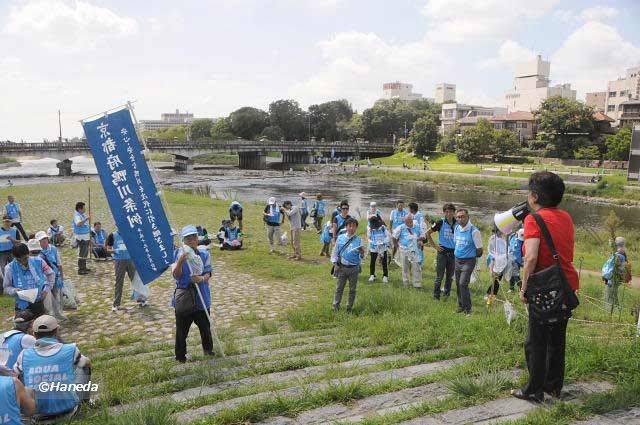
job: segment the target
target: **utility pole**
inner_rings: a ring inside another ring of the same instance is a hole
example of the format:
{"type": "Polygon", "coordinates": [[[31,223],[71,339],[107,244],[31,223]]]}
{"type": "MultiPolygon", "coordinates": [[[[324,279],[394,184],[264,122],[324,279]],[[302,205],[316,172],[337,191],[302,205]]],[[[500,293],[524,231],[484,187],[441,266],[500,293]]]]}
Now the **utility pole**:
{"type": "Polygon", "coordinates": [[[59,120],[59,142],[62,143],[62,138],[61,121],[61,112],[62,111],[58,110],[59,120]]]}

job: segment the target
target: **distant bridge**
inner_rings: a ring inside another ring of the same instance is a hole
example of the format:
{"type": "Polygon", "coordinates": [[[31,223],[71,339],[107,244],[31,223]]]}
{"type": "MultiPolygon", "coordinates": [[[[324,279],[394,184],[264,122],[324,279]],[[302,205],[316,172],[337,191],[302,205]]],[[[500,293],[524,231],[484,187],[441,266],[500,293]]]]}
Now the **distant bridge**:
{"type": "MultiPolygon", "coordinates": [[[[365,141],[341,142],[306,141],[251,141],[238,139],[225,141],[191,141],[187,142],[171,141],[159,141],[153,140],[147,141],[147,148],[151,151],[174,155],[177,168],[186,171],[192,167],[193,161],[189,158],[208,153],[228,153],[239,154],[239,167],[246,169],[266,169],[266,157],[269,152],[282,152],[283,163],[300,164],[311,163],[314,156],[363,157],[377,157],[391,155],[394,150],[392,145],[388,143],[372,143],[365,141]]],[[[71,162],[69,158],[76,156],[91,156],[88,144],[84,141],[74,142],[27,143],[0,142],[0,152],[7,156],[32,156],[57,159],[61,161],[58,165],[61,175],[68,175],[71,171],[71,162]]]]}

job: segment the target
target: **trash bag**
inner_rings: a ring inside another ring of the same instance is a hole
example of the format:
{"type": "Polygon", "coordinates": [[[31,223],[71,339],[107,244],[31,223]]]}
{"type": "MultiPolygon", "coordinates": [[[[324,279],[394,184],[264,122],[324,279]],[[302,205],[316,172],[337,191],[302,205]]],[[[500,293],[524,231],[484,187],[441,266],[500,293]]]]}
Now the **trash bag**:
{"type": "Polygon", "coordinates": [[[510,325],[513,319],[517,316],[517,312],[514,307],[509,301],[505,301],[504,304],[504,310],[505,318],[508,324],[510,325]]]}
{"type": "Polygon", "coordinates": [[[132,289],[131,299],[137,302],[141,303],[146,302],[150,294],[150,289],[148,285],[144,285],[137,271],[134,275],[131,285],[132,289]]]}
{"type": "Polygon", "coordinates": [[[70,280],[66,280],[62,289],[62,299],[63,309],[74,310],[78,308],[79,300],[78,301],[76,290],[74,285],[70,280]]]}
{"type": "Polygon", "coordinates": [[[288,244],[288,237],[286,233],[283,233],[280,238],[280,242],[279,240],[280,245],[285,246],[288,244]]]}
{"type": "Polygon", "coordinates": [[[474,284],[479,278],[480,268],[477,262],[474,268],[470,277],[470,284],[474,284]]]}

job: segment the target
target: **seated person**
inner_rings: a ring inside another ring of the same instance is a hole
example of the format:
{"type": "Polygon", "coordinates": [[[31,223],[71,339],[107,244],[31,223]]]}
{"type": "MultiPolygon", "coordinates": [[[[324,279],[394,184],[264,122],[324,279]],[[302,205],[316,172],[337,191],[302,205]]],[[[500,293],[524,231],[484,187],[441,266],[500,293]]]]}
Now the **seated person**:
{"type": "Polygon", "coordinates": [[[211,239],[210,239],[208,234],[207,229],[202,226],[196,226],[196,228],[198,232],[198,245],[202,245],[206,246],[210,244],[211,243],[211,239]]]}
{"type": "Polygon", "coordinates": [[[64,227],[59,225],[56,219],[52,219],[50,222],[50,226],[47,230],[47,235],[52,243],[56,246],[60,246],[65,242],[64,227]]]}
{"type": "Polygon", "coordinates": [[[238,250],[242,248],[243,240],[243,236],[241,231],[236,225],[235,220],[229,222],[227,227],[224,227],[224,236],[221,248],[221,250],[238,250]]]}
{"type": "Polygon", "coordinates": [[[81,354],[75,344],[67,344],[60,342],[57,335],[59,327],[58,321],[54,317],[47,315],[42,315],[33,322],[33,330],[36,341],[34,347],[26,349],[20,353],[14,367],[14,371],[26,387],[35,391],[36,407],[36,419],[60,419],[69,418],[74,415],[80,402],[89,399],[89,394],[66,391],[54,391],[42,392],[39,383],[42,382],[66,384],[81,384],[90,382],[91,372],[91,363],[89,359],[81,354]],[[55,369],[59,373],[52,373],[55,369]]]}
{"type": "Polygon", "coordinates": [[[0,419],[3,424],[12,424],[17,425],[30,422],[23,422],[21,415],[28,417],[32,416],[36,411],[36,404],[33,395],[33,390],[27,389],[16,377],[3,375],[5,376],[0,376],[0,419]]]}
{"type": "Polygon", "coordinates": [[[5,347],[8,352],[8,358],[3,366],[8,370],[12,370],[21,351],[25,349],[33,347],[36,341],[34,337],[28,333],[32,330],[30,329],[34,318],[32,313],[28,310],[16,312],[13,320],[14,324],[14,329],[6,332],[0,336],[0,346],[5,347]]]}
{"type": "Polygon", "coordinates": [[[105,231],[101,227],[101,222],[95,222],[93,229],[91,232],[91,241],[92,249],[94,256],[98,259],[106,259],[111,257],[111,254],[107,250],[105,245],[107,236],[105,231]]]}
{"type": "Polygon", "coordinates": [[[217,236],[218,243],[220,244],[221,250],[223,245],[226,233],[226,229],[230,226],[231,220],[229,220],[223,219],[221,222],[221,226],[218,231],[217,236]]]}

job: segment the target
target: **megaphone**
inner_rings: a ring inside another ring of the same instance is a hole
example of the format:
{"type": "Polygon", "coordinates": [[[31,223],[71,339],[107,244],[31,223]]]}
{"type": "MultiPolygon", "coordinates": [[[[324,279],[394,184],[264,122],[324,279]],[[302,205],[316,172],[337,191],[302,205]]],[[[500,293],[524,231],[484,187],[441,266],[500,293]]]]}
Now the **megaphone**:
{"type": "Polygon", "coordinates": [[[523,221],[529,213],[528,203],[525,201],[518,204],[512,208],[504,212],[494,214],[494,222],[497,228],[504,234],[509,234],[517,227],[519,222],[523,221]]]}

